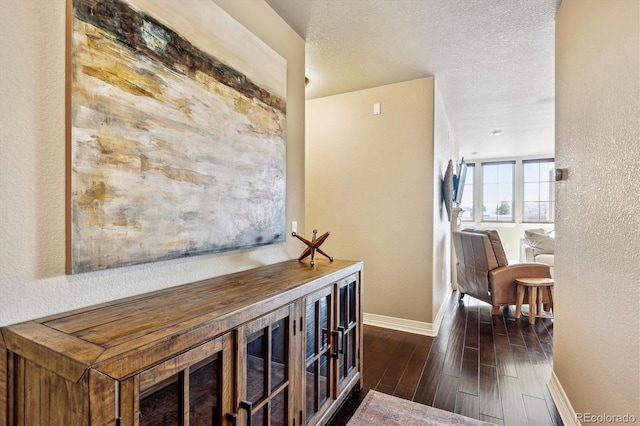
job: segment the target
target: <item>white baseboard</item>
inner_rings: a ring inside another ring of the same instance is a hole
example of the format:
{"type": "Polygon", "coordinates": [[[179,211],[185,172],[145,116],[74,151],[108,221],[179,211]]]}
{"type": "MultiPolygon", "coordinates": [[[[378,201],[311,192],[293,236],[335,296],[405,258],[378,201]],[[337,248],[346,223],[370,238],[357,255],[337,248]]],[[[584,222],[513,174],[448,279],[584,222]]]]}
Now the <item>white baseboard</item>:
{"type": "Polygon", "coordinates": [[[552,372],[548,388],[564,424],[568,426],[572,426],[574,425],[579,426],[582,424],[577,420],[577,416],[559,380],[553,371],[552,372]]]}
{"type": "Polygon", "coordinates": [[[380,315],[368,313],[363,313],[364,324],[406,332],[435,337],[437,334],[437,329],[434,330],[433,324],[424,322],[380,315]]]}
{"type": "Polygon", "coordinates": [[[379,315],[365,312],[363,315],[364,324],[406,332],[434,337],[436,337],[438,333],[440,325],[442,321],[447,304],[448,298],[445,298],[439,310],[433,323],[431,323],[379,315]]]}

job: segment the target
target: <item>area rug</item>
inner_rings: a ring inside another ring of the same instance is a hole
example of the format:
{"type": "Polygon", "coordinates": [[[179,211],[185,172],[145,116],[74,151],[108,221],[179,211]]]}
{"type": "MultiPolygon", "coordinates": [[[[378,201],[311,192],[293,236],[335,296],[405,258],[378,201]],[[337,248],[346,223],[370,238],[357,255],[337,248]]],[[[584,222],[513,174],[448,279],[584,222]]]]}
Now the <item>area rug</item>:
{"type": "Polygon", "coordinates": [[[371,426],[375,425],[394,426],[424,425],[428,426],[461,425],[492,425],[492,424],[445,411],[382,393],[370,390],[347,425],[352,426],[371,426]]]}

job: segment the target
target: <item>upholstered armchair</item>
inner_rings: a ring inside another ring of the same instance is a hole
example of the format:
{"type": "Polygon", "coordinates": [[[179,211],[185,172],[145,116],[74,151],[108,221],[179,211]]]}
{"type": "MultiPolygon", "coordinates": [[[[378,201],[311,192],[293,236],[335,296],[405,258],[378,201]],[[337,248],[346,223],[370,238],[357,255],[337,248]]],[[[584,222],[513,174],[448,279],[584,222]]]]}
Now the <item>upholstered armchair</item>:
{"type": "MultiPolygon", "coordinates": [[[[520,278],[551,278],[549,266],[539,263],[522,263],[509,265],[498,233],[494,230],[483,230],[468,229],[453,232],[453,240],[457,262],[457,273],[458,289],[460,293],[459,300],[461,304],[465,294],[493,305],[492,315],[496,315],[502,305],[515,305],[517,300],[515,279],[520,278]]],[[[529,303],[526,295],[524,304],[529,303]]],[[[546,294],[543,302],[548,302],[546,294]]]]}

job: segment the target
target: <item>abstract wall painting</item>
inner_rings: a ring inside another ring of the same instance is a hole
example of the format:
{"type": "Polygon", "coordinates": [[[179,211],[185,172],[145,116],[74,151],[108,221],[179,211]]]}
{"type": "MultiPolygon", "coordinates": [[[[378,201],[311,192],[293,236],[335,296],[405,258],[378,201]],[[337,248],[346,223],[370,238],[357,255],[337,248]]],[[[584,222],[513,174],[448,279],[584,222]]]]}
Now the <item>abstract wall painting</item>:
{"type": "Polygon", "coordinates": [[[67,122],[67,273],[80,273],[149,262],[285,242],[286,154],[285,126],[286,114],[286,61],[210,0],[70,0],[68,21],[67,122]]]}

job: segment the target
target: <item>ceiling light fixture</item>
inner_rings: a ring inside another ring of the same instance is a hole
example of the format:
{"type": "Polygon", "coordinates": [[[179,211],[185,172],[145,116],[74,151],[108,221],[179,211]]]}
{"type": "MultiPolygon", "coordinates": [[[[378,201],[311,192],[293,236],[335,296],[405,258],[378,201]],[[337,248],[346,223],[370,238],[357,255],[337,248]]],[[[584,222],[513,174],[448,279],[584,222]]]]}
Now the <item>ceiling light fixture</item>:
{"type": "Polygon", "coordinates": [[[492,135],[497,136],[501,135],[504,132],[501,130],[495,130],[491,132],[492,135]]]}

